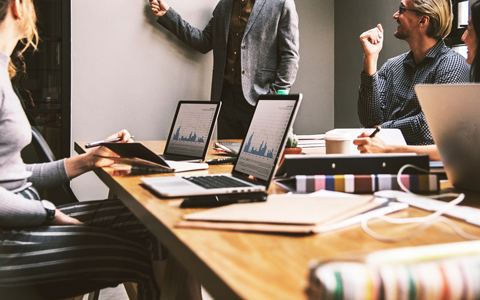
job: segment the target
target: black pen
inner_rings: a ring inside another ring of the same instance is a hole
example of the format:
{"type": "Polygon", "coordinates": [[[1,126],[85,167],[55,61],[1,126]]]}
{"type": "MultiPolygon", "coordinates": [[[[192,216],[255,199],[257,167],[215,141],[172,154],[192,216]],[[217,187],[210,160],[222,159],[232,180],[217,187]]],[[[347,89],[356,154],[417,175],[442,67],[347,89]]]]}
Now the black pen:
{"type": "MultiPolygon", "coordinates": [[[[122,137],[118,137],[113,139],[108,140],[104,140],[100,141],[92,142],[85,145],[85,148],[90,148],[99,146],[103,143],[118,142],[122,140],[122,137]]],[[[133,136],[129,137],[132,138],[133,138],[133,136]]]]}
{"type": "Polygon", "coordinates": [[[376,127],[376,128],[369,137],[370,138],[376,137],[374,136],[380,131],[380,127],[376,127]]]}

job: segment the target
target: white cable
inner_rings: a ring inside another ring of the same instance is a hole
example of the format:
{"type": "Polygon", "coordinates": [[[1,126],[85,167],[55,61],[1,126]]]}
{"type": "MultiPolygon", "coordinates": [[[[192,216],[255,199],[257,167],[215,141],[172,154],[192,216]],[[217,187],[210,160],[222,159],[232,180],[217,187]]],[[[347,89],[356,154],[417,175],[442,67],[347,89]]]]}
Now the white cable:
{"type": "Polygon", "coordinates": [[[407,193],[412,194],[413,194],[409,189],[405,187],[401,181],[401,176],[404,170],[409,167],[413,168],[425,173],[429,173],[429,171],[418,167],[414,165],[410,164],[406,164],[400,168],[397,174],[397,182],[402,190],[407,193]]]}
{"type": "MultiPolygon", "coordinates": [[[[421,232],[430,226],[438,222],[442,222],[449,226],[452,230],[465,239],[472,240],[480,239],[479,237],[469,234],[464,231],[449,219],[441,216],[452,207],[455,206],[464,200],[465,196],[463,193],[459,194],[449,193],[441,195],[429,196],[427,197],[435,199],[446,197],[456,197],[440,209],[429,215],[424,217],[418,217],[399,219],[386,216],[373,217],[373,218],[367,220],[363,220],[361,224],[363,230],[375,239],[385,242],[397,242],[414,236],[421,232]],[[412,224],[417,223],[421,225],[411,232],[403,236],[396,238],[392,238],[381,235],[375,232],[368,227],[368,221],[376,218],[378,218],[386,222],[393,224],[412,224]]],[[[409,167],[428,173],[428,171],[411,164],[408,164],[401,167],[397,175],[397,181],[401,189],[408,194],[424,197],[424,196],[414,194],[409,189],[405,187],[401,181],[401,176],[404,170],[409,167]]]]}

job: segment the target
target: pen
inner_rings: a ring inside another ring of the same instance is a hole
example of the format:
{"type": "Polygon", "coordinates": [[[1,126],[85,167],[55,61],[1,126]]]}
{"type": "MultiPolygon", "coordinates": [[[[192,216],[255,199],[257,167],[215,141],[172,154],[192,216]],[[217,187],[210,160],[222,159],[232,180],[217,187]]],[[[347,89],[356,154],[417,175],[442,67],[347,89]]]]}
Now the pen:
{"type": "Polygon", "coordinates": [[[369,137],[370,138],[376,137],[374,136],[380,131],[380,127],[376,127],[376,128],[369,137]]]}
{"type": "MultiPolygon", "coordinates": [[[[118,142],[122,140],[122,137],[118,137],[113,139],[108,140],[104,140],[100,141],[92,142],[85,145],[85,148],[90,148],[99,146],[103,143],[118,142]]],[[[135,137],[133,136],[129,137],[131,138],[135,137]]]]}

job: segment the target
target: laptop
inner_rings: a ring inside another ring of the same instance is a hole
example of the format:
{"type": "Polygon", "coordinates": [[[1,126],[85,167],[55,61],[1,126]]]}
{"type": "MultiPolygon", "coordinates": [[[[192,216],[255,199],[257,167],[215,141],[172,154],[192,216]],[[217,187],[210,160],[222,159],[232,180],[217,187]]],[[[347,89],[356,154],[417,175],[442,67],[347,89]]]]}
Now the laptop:
{"type": "Polygon", "coordinates": [[[479,116],[480,108],[480,84],[442,85],[436,85],[417,85],[415,88],[416,93],[436,145],[437,145],[443,164],[446,173],[449,180],[456,188],[480,192],[480,120],[479,116]]]}
{"type": "Polygon", "coordinates": [[[195,162],[200,162],[205,160],[217,119],[221,106],[221,102],[199,101],[179,101],[170,130],[164,152],[161,156],[164,159],[170,161],[195,162]]]}
{"type": "Polygon", "coordinates": [[[177,197],[201,195],[210,195],[234,193],[247,193],[267,191],[270,184],[286,143],[288,132],[295,120],[303,95],[263,95],[259,97],[250,126],[240,148],[238,158],[235,163],[231,174],[220,174],[200,176],[150,177],[140,178],[144,184],[162,196],[167,197],[177,197]]]}

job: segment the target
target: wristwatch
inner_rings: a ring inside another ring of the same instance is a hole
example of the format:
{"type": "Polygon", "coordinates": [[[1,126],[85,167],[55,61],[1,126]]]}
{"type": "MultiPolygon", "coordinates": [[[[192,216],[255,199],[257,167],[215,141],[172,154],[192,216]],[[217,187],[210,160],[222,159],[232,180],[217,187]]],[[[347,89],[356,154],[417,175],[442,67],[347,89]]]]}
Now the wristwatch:
{"type": "Polygon", "coordinates": [[[42,200],[41,202],[45,210],[47,215],[46,218],[45,223],[49,223],[54,219],[56,210],[56,206],[52,203],[51,202],[46,200],[42,200]]]}

